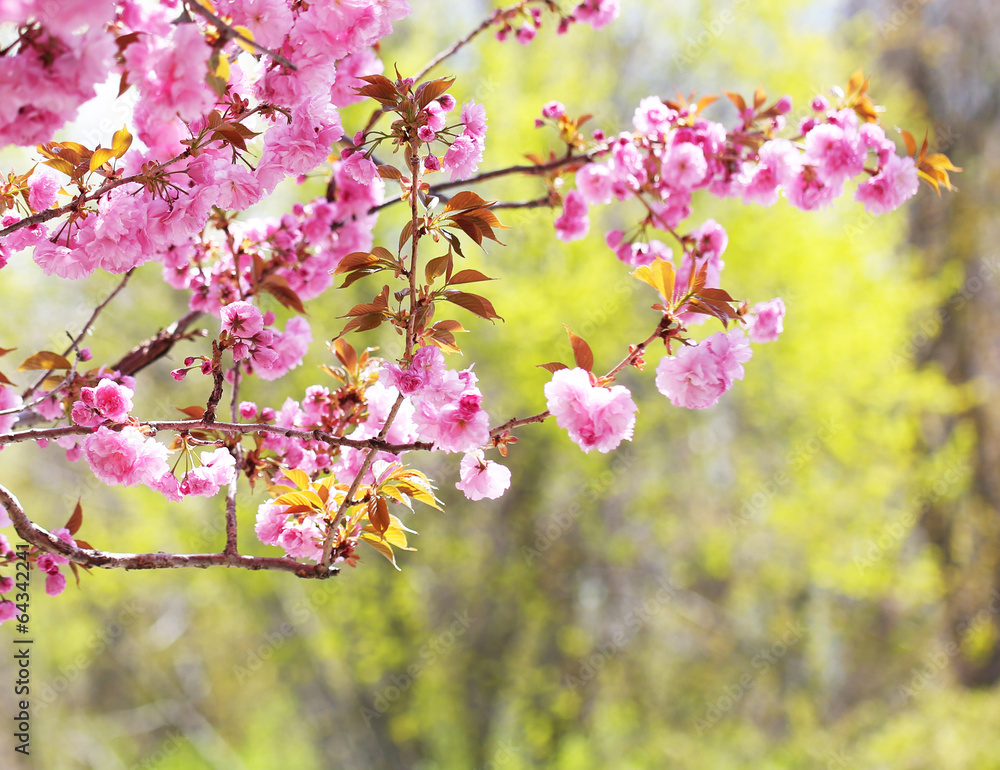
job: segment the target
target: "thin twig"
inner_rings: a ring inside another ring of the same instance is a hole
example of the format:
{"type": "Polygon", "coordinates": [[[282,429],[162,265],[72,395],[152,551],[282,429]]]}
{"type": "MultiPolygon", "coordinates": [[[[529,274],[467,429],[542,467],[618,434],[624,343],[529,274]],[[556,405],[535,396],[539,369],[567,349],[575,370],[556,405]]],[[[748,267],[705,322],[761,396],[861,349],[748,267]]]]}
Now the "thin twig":
{"type": "Polygon", "coordinates": [[[214,25],[226,38],[238,40],[248,45],[257,51],[271,58],[290,70],[297,70],[296,65],[282,55],[264,47],[247,37],[231,26],[227,24],[220,18],[198,2],[185,1],[185,6],[190,10],[201,16],[214,25]]]}
{"type": "MultiPolygon", "coordinates": [[[[77,336],[71,339],[71,343],[62,354],[64,358],[74,351],[78,351],[78,346],[105,307],[118,295],[127,284],[135,269],[135,267],[126,272],[121,281],[111,292],[95,309],[77,336]]],[[[28,398],[37,391],[48,377],[50,373],[46,372],[36,382],[26,389],[22,395],[23,400],[28,398]]],[[[64,381],[59,387],[66,383],[64,381]]]]}
{"type": "MultiPolygon", "coordinates": [[[[393,444],[385,441],[384,437],[367,439],[352,439],[333,435],[320,430],[299,430],[260,423],[234,423],[214,422],[207,425],[200,420],[184,421],[152,421],[138,423],[158,431],[162,430],[184,433],[194,430],[211,430],[230,435],[242,435],[259,433],[309,441],[313,440],[333,446],[343,446],[359,449],[371,449],[397,454],[407,451],[430,450],[434,445],[429,442],[413,442],[405,444],[393,444]]],[[[93,434],[97,429],[74,425],[60,427],[25,430],[0,435],[0,446],[42,439],[51,440],[64,436],[93,434]]]]}

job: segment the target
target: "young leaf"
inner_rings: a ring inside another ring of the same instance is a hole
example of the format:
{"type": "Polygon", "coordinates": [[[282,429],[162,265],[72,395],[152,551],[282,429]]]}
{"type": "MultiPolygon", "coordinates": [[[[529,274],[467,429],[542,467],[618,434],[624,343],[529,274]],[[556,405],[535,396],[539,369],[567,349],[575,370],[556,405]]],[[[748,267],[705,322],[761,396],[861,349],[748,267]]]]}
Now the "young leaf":
{"type": "Polygon", "coordinates": [[[47,370],[58,369],[71,369],[72,365],[65,357],[50,351],[41,351],[31,356],[20,364],[17,371],[47,370]]]}
{"type": "Polygon", "coordinates": [[[83,517],[83,513],[80,499],[79,498],[73,513],[70,518],[64,526],[69,531],[70,535],[74,534],[81,528],[83,517]]]}
{"type": "Polygon", "coordinates": [[[500,316],[497,315],[491,303],[485,298],[479,295],[469,293],[454,291],[448,291],[443,298],[448,301],[460,306],[479,316],[488,320],[498,319],[503,320],[500,316]]]}
{"type": "Polygon", "coordinates": [[[477,282],[495,280],[474,269],[466,269],[460,271],[452,276],[448,283],[450,285],[465,283],[477,282]]]}
{"type": "Polygon", "coordinates": [[[550,362],[550,363],[535,365],[539,368],[543,368],[551,373],[554,373],[560,370],[569,368],[568,366],[559,362],[550,362]]]}
{"type": "Polygon", "coordinates": [[[570,331],[568,327],[564,325],[569,337],[572,346],[577,367],[581,368],[587,371],[592,371],[594,360],[593,354],[587,342],[582,338],[570,331]]]}
{"type": "Polygon", "coordinates": [[[112,142],[112,150],[115,158],[122,158],[132,144],[133,138],[125,126],[114,134],[112,142]]]}

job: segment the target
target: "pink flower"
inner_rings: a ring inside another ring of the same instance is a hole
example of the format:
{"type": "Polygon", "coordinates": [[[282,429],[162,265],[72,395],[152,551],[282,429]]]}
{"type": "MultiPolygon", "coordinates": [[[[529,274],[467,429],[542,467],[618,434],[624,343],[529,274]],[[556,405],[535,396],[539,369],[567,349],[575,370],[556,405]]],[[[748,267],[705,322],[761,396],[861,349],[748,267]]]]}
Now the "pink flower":
{"type": "Polygon", "coordinates": [[[752,310],[749,328],[749,336],[751,341],[755,343],[763,343],[775,341],[783,330],[783,317],[785,313],[785,307],[782,298],[776,298],[770,301],[756,304],[752,310]]]}
{"type": "Polygon", "coordinates": [[[461,115],[461,121],[464,125],[464,130],[463,135],[467,136],[476,141],[480,142],[484,141],[487,129],[487,121],[486,110],[484,106],[476,104],[474,101],[466,102],[463,107],[461,115]]]}
{"type": "Polygon", "coordinates": [[[778,187],[786,185],[792,180],[800,164],[800,153],[787,139],[773,139],[763,144],[758,151],[759,162],[745,186],[743,193],[744,203],[756,203],[763,206],[773,205],[778,199],[778,187]]]}
{"type": "Polygon", "coordinates": [[[468,178],[478,169],[478,164],[483,158],[483,143],[474,140],[471,136],[464,134],[454,141],[442,159],[443,169],[448,172],[451,181],[468,178]]]}
{"type": "Polygon", "coordinates": [[[221,487],[229,485],[235,476],[235,460],[226,447],[221,447],[211,452],[202,452],[201,457],[202,465],[188,472],[184,480],[180,484],[180,490],[184,495],[210,497],[216,495],[221,487]]]}
{"type": "Polygon", "coordinates": [[[28,200],[29,204],[34,211],[39,212],[49,208],[55,202],[57,193],[60,188],[60,183],[53,175],[46,173],[36,173],[30,177],[28,183],[29,191],[28,200]]]}
{"type": "MultiPolygon", "coordinates": [[[[12,409],[20,408],[23,403],[21,396],[15,391],[13,387],[4,387],[0,386],[0,411],[6,411],[12,409]]],[[[0,415],[0,433],[6,433],[10,431],[14,424],[18,419],[17,412],[0,415]]]]}
{"type": "Polygon", "coordinates": [[[650,96],[642,99],[634,112],[633,125],[638,133],[655,138],[661,134],[667,133],[672,125],[679,117],[676,111],[668,107],[656,96],[650,96]]]}
{"type": "Polygon", "coordinates": [[[135,426],[127,426],[118,433],[102,426],[94,433],[88,436],[84,443],[84,455],[92,470],[99,480],[109,485],[133,486],[139,484],[154,485],[169,469],[166,462],[168,449],[151,438],[146,438],[135,426]]]}
{"type": "Polygon", "coordinates": [[[384,364],[382,371],[387,385],[396,387],[403,394],[409,396],[418,395],[427,387],[440,381],[446,371],[442,352],[438,347],[431,345],[422,347],[415,354],[409,368],[404,370],[392,362],[384,364]]]}
{"type": "Polygon", "coordinates": [[[893,210],[917,193],[920,180],[912,157],[901,157],[893,154],[878,174],[859,185],[855,194],[855,200],[862,203],[867,211],[875,215],[879,215],[893,210]]]}
{"type": "Polygon", "coordinates": [[[586,203],[592,205],[610,203],[613,193],[613,178],[610,170],[606,165],[595,163],[588,163],[577,171],[575,179],[577,188],[586,203]]]}
{"type": "Polygon", "coordinates": [[[251,421],[257,417],[258,411],[256,404],[248,401],[244,401],[239,403],[238,412],[242,420],[251,421]]]}
{"type": "Polygon", "coordinates": [[[753,352],[741,330],[735,329],[728,333],[718,332],[699,344],[683,347],[673,356],[665,356],[657,366],[656,387],[676,406],[701,409],[711,406],[732,386],[734,380],[743,378],[744,372],[742,364],[749,360],[753,352]]]}
{"type": "Polygon", "coordinates": [[[243,301],[236,301],[224,307],[221,312],[222,324],[222,331],[226,332],[235,337],[246,339],[258,334],[264,327],[261,311],[249,302],[243,301]]]}
{"type": "Polygon", "coordinates": [[[560,101],[550,101],[543,106],[541,113],[544,118],[553,119],[557,119],[565,115],[565,107],[560,101]]]}
{"type": "Polygon", "coordinates": [[[743,331],[737,327],[727,332],[718,332],[705,339],[704,343],[715,358],[717,365],[717,370],[727,389],[731,387],[734,380],[742,380],[744,376],[744,365],[752,356],[752,349],[743,331]]]}
{"type": "Polygon", "coordinates": [[[441,407],[437,407],[426,401],[420,403],[413,417],[420,439],[433,442],[436,448],[448,452],[468,452],[488,444],[490,440],[489,427],[489,416],[481,407],[481,396],[476,388],[459,396],[458,401],[441,407]]]}
{"type": "Polygon", "coordinates": [[[19,613],[17,607],[13,601],[5,600],[0,603],[0,624],[17,617],[19,613]]]}
{"type": "Polygon", "coordinates": [[[563,213],[554,222],[557,237],[565,242],[569,242],[583,238],[588,232],[590,223],[587,203],[579,190],[572,190],[565,196],[563,213]]]}
{"type": "Polygon", "coordinates": [[[456,488],[462,491],[468,499],[475,501],[485,498],[492,499],[498,498],[510,487],[511,473],[508,468],[492,461],[483,459],[483,454],[480,449],[473,452],[466,454],[460,464],[460,481],[456,483],[456,488]]]}
{"type": "Polygon", "coordinates": [[[603,454],[615,449],[623,440],[631,440],[634,428],[636,407],[627,388],[620,386],[605,388],[593,385],[590,374],[581,368],[558,370],[544,388],[548,409],[556,418],[557,424],[568,432],[570,438],[586,452],[596,449],[603,454]]]}
{"type": "Polygon", "coordinates": [[[837,188],[850,178],[863,172],[866,153],[855,129],[849,127],[845,129],[833,124],[822,124],[813,128],[805,137],[806,157],[807,161],[815,165],[819,178],[827,185],[837,188]]]}
{"type": "Polygon", "coordinates": [[[360,152],[353,152],[350,156],[345,159],[342,166],[343,172],[359,183],[364,185],[368,185],[372,183],[378,175],[378,171],[374,162],[367,158],[360,152]]]}
{"type": "Polygon", "coordinates": [[[45,590],[47,595],[52,597],[60,595],[66,587],[66,578],[62,573],[57,571],[48,574],[45,583],[45,590]]]}
{"type": "Polygon", "coordinates": [[[301,364],[312,338],[311,328],[308,322],[299,315],[288,320],[284,332],[275,336],[269,347],[258,347],[261,357],[254,356],[253,361],[256,374],[263,379],[271,381],[283,376],[301,364]]]}
{"type": "Polygon", "coordinates": [[[589,24],[595,30],[600,30],[612,22],[619,15],[619,0],[584,0],[573,10],[573,17],[577,21],[589,24]]]}
{"type": "Polygon", "coordinates": [[[86,387],[81,390],[81,400],[74,402],[72,409],[72,419],[77,424],[86,427],[95,427],[107,421],[114,423],[125,423],[133,407],[132,398],[134,392],[129,388],[104,378],[95,388],[86,387]]]}
{"type": "Polygon", "coordinates": [[[703,149],[697,145],[690,142],[680,142],[668,148],[665,152],[661,169],[661,177],[665,185],[671,190],[683,192],[689,192],[703,181],[708,171],[708,164],[703,149]]]}

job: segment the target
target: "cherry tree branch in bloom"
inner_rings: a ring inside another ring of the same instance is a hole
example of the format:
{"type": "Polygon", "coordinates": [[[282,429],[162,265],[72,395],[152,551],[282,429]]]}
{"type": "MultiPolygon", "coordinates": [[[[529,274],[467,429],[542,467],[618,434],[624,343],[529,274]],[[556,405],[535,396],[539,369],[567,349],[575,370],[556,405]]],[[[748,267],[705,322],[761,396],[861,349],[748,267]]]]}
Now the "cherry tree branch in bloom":
{"type": "Polygon", "coordinates": [[[505,7],[497,9],[487,16],[476,28],[431,59],[413,78],[417,81],[421,81],[431,71],[471,42],[501,19],[509,16],[532,4],[553,5],[549,0],[521,0],[521,1],[505,7]]]}
{"type": "MultiPolygon", "coordinates": [[[[231,423],[219,422],[205,423],[200,420],[185,421],[157,421],[141,422],[137,424],[151,428],[154,432],[167,431],[187,433],[193,430],[212,430],[231,435],[261,434],[307,441],[317,441],[336,447],[348,447],[356,449],[368,449],[396,454],[407,451],[431,450],[434,443],[424,441],[396,444],[385,441],[384,436],[367,439],[353,439],[333,435],[320,430],[306,431],[259,423],[231,423]]],[[[88,435],[95,432],[94,428],[77,425],[25,430],[0,435],[0,446],[28,441],[49,440],[71,435],[88,435]]]]}
{"type": "Polygon", "coordinates": [[[108,569],[145,570],[151,569],[204,568],[220,566],[252,570],[264,570],[290,572],[301,578],[324,579],[337,575],[340,571],[338,567],[304,564],[288,557],[264,557],[243,555],[233,552],[194,554],[142,553],[117,553],[75,546],[57,537],[47,530],[30,520],[19,501],[8,489],[0,484],[0,504],[5,508],[18,534],[24,541],[34,545],[46,552],[57,553],[84,567],[98,567],[108,569]]]}
{"type": "Polygon", "coordinates": [[[228,24],[197,0],[184,0],[184,5],[189,12],[193,12],[210,22],[219,32],[224,39],[233,39],[241,42],[272,59],[288,69],[294,71],[298,69],[296,65],[281,54],[266,48],[228,24]]]}

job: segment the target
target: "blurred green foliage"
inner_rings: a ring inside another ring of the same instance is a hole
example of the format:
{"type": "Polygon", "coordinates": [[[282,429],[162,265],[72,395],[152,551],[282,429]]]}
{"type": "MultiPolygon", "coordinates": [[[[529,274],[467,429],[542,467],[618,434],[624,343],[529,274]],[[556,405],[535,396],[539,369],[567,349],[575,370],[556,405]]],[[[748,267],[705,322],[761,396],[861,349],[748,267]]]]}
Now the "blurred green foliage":
{"type": "MultiPolygon", "coordinates": [[[[950,502],[963,495],[969,442],[961,433],[933,456],[925,451],[925,422],[960,411],[970,396],[912,361],[919,328],[960,281],[952,269],[922,277],[904,246],[904,214],[874,219],[849,200],[822,215],[702,201],[691,222],[714,216],[730,233],[724,288],[755,301],[782,295],[790,309],[781,341],[757,348],[743,381],[711,411],[675,410],[652,386],[657,350],[644,371],[622,374],[641,408],[634,441],[610,456],[583,455],[553,423],[526,427],[508,459],[515,483],[500,501],[470,504],[455,489],[457,458],[420,458],[447,504],[444,514],[424,509],[406,520],[418,532],[397,573],[370,550],[362,566],[326,583],[223,570],[140,573],[94,572],[56,601],[34,592],[34,755],[44,768],[506,768],[882,768],[950,770],[1000,767],[1000,697],[954,686],[942,637],[941,566],[915,528],[922,499],[950,502]]],[[[835,38],[836,8],[787,1],[664,4],[631,0],[617,23],[600,34],[581,27],[560,38],[548,27],[529,48],[484,38],[437,71],[459,75],[453,94],[487,104],[489,119],[486,169],[519,162],[524,153],[547,151],[556,138],[531,127],[544,102],[555,97],[610,133],[625,128],[640,97],[764,87],[774,96],[790,92],[798,105],[872,61],[835,38]]],[[[503,211],[505,246],[469,254],[468,265],[498,278],[486,292],[506,322],[495,326],[455,313],[473,333],[459,340],[481,380],[493,422],[542,410],[545,373],[535,364],[571,357],[563,323],[590,341],[601,369],[610,368],[657,323],[651,290],[629,276],[601,242],[603,230],[627,220],[627,212],[594,211],[591,236],[568,247],[553,238],[550,210],[503,211]]],[[[221,549],[223,512],[219,500],[170,506],[154,493],[106,488],[35,446],[0,453],[0,473],[42,524],[58,527],[82,495],[88,541],[119,550],[221,549]]],[[[79,324],[113,281],[106,276],[53,288],[31,264],[4,270],[3,299],[20,323],[5,330],[0,345],[39,349],[79,324]]],[[[162,290],[156,266],[147,266],[102,320],[93,344],[96,360],[106,360],[183,312],[183,299],[162,290]]],[[[483,17],[486,3],[422,2],[382,51],[386,63],[407,74],[483,17]]],[[[136,413],[161,415],[204,398],[195,381],[176,388],[164,361],[145,376],[136,413]]],[[[257,386],[244,393],[276,407],[322,377],[323,345],[317,344],[308,362],[274,390],[257,386]]],[[[872,89],[894,123],[920,129],[925,120],[907,93],[880,88],[877,76],[872,89]]],[[[333,337],[352,299],[335,296],[308,307],[317,341],[333,337]]],[[[535,181],[520,179],[478,190],[487,198],[528,199],[544,193],[535,181]]],[[[249,545],[259,492],[240,502],[241,544],[249,545]]],[[[401,214],[390,209],[378,224],[381,242],[394,242],[401,214]]],[[[982,644],[989,624],[972,625],[967,644],[982,644]]],[[[366,117],[366,106],[345,113],[345,127],[366,117]]],[[[362,281],[351,292],[375,293],[374,282],[362,281]]],[[[391,352],[393,339],[366,337],[391,352]]],[[[720,101],[714,116],[731,119],[720,101]]]]}

